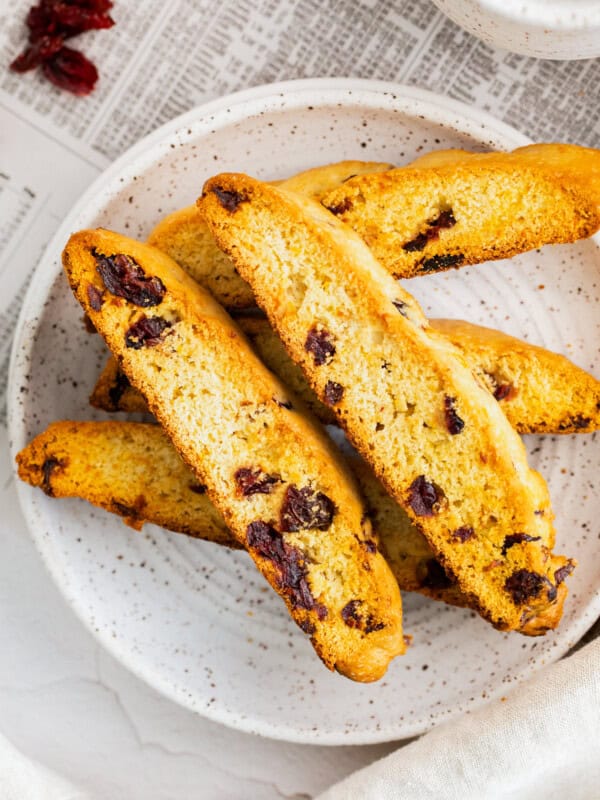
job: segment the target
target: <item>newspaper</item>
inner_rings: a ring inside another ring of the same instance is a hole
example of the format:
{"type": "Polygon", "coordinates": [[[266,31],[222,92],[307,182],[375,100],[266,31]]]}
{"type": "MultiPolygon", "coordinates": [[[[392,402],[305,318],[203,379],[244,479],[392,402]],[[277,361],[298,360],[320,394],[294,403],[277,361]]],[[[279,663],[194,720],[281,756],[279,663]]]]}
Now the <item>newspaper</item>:
{"type": "Polygon", "coordinates": [[[4,410],[11,335],[31,272],[62,217],[93,178],[138,139],[165,121],[210,99],[243,88],[286,79],[326,76],[372,78],[412,84],[442,93],[488,111],[539,141],[559,140],[600,147],[600,60],[565,62],[540,61],[495,50],[462,31],[426,0],[131,0],[116,0],[113,15],[117,23],[111,30],[85,34],[84,52],[98,64],[102,77],[94,93],[84,100],[59,91],[35,74],[15,75],[7,67],[25,43],[24,19],[31,0],[0,0],[0,276],[3,288],[0,298],[0,408],[4,410]]]}

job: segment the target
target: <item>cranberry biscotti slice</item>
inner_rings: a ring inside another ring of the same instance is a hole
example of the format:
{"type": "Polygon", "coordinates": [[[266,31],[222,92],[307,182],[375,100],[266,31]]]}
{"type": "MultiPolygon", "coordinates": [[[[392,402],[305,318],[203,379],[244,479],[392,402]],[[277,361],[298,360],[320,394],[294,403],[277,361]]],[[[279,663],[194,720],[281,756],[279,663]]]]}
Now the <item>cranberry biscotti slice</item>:
{"type": "Polygon", "coordinates": [[[378,174],[358,176],[324,194],[322,204],[358,232],[384,267],[395,277],[405,278],[491,260],[503,259],[548,244],[573,242],[591,235],[600,228],[600,151],[568,144],[545,144],[524,147],[509,153],[468,154],[463,151],[444,151],[438,157],[433,153],[408,166],[378,174]]]}
{"type": "Polygon", "coordinates": [[[375,680],[384,674],[391,659],[405,650],[401,622],[401,600],[396,583],[382,555],[372,548],[372,532],[358,488],[343,460],[319,424],[301,410],[300,401],[290,400],[286,389],[260,361],[237,326],[216,301],[167,256],[155,248],[102,229],[74,233],[63,252],[63,263],[73,291],[131,382],[145,396],[148,406],[225,519],[234,536],[248,551],[261,572],[285,602],[292,617],[310,635],[314,647],[327,666],[359,681],[375,680]],[[364,624],[348,624],[345,609],[360,606],[364,624]]]}
{"type": "Polygon", "coordinates": [[[600,381],[563,356],[496,330],[452,319],[430,320],[431,326],[446,336],[459,349],[474,372],[488,387],[512,426],[521,434],[565,434],[594,432],[600,428],[600,381]]]}
{"type": "Polygon", "coordinates": [[[418,304],[383,269],[359,237],[314,201],[241,175],[223,174],[208,180],[198,204],[215,238],[250,285],[293,359],[301,365],[316,394],[333,408],[346,432],[393,497],[402,505],[466,596],[498,628],[533,632],[557,626],[567,591],[563,581],[567,558],[550,554],[554,539],[550,501],[544,480],[528,467],[524,446],[489,392],[476,379],[457,349],[442,335],[430,328],[418,304]]]}
{"type": "MultiPolygon", "coordinates": [[[[229,531],[222,517],[190,470],[184,463],[160,426],[146,423],[105,421],[97,422],[57,421],[37,436],[17,455],[18,473],[22,480],[56,498],[77,497],[122,517],[127,525],[139,530],[147,522],[197,538],[234,548],[242,547],[229,531]]],[[[401,589],[419,592],[454,605],[466,605],[466,599],[444,573],[424,538],[416,529],[400,506],[391,499],[361,458],[351,458],[349,463],[360,484],[384,554],[401,589]]]]}
{"type": "MultiPolygon", "coordinates": [[[[148,243],[160,249],[172,258],[195,279],[212,293],[221,304],[230,309],[250,308],[255,306],[255,301],[249,286],[237,273],[231,262],[216,245],[195,205],[173,212],[159,222],[149,235],[148,243]]],[[[311,196],[319,196],[348,179],[371,172],[381,172],[393,167],[389,164],[377,162],[343,161],[306,170],[289,179],[290,189],[311,196]]]]}
{"type": "MultiPolygon", "coordinates": [[[[591,432],[600,429],[600,381],[574,364],[565,357],[498,331],[459,320],[429,320],[432,327],[442,333],[461,350],[466,361],[495,397],[512,426],[520,433],[572,434],[591,432]]],[[[325,424],[337,424],[337,419],[330,408],[321,403],[307,383],[301,370],[289,357],[281,341],[266,320],[259,317],[241,315],[236,320],[265,364],[302,399],[311,411],[325,424]]],[[[90,398],[91,405],[107,411],[143,412],[148,410],[142,396],[130,385],[114,358],[110,357],[98,380],[90,398]]]]}

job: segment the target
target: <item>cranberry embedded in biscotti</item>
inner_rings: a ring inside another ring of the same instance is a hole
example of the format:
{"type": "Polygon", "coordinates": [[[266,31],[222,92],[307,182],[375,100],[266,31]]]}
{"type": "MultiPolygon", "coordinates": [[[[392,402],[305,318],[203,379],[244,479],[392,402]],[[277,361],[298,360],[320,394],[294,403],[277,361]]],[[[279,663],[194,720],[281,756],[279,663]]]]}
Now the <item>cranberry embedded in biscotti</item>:
{"type": "Polygon", "coordinates": [[[277,483],[281,482],[280,476],[267,474],[259,468],[248,468],[239,468],[234,475],[238,491],[241,495],[247,497],[259,493],[266,494],[270,494],[277,483]]]}
{"type": "Polygon", "coordinates": [[[294,485],[290,485],[287,489],[281,511],[281,531],[292,532],[311,529],[326,530],[331,526],[335,510],[335,504],[323,492],[315,492],[309,486],[299,489],[294,485]]]}
{"type": "Polygon", "coordinates": [[[502,555],[505,556],[507,552],[513,545],[525,542],[538,541],[542,538],[539,536],[533,536],[523,533],[514,533],[506,536],[502,548],[502,555]]]}
{"type": "Polygon", "coordinates": [[[102,307],[103,298],[103,294],[97,287],[90,283],[87,287],[87,292],[88,298],[91,308],[95,311],[100,311],[102,307]]]}
{"type": "Polygon", "coordinates": [[[125,338],[125,343],[128,348],[139,349],[143,347],[152,347],[156,346],[162,341],[164,333],[172,327],[172,323],[158,316],[148,318],[143,316],[126,331],[125,338]]]}
{"type": "Polygon", "coordinates": [[[435,484],[426,480],[425,476],[421,475],[414,480],[409,489],[409,505],[417,516],[423,516],[427,517],[434,516],[439,510],[440,504],[445,496],[442,490],[435,484]]]}
{"type": "Polygon", "coordinates": [[[232,190],[226,190],[221,187],[215,186],[211,190],[218,199],[223,208],[232,213],[236,211],[241,203],[249,201],[247,197],[240,193],[232,190]]]}
{"type": "Polygon", "coordinates": [[[463,419],[456,413],[455,406],[456,398],[447,396],[444,396],[444,411],[447,430],[452,435],[456,435],[462,432],[465,424],[463,419]]]}
{"type": "Polygon", "coordinates": [[[158,277],[148,276],[132,257],[124,254],[116,254],[109,256],[103,255],[95,250],[91,251],[96,261],[97,269],[107,290],[113,295],[121,297],[134,304],[141,307],[152,307],[161,303],[166,291],[164,284],[158,277]]]}
{"type": "Polygon", "coordinates": [[[541,574],[524,569],[520,569],[509,576],[505,582],[505,589],[511,596],[514,602],[519,605],[523,604],[532,598],[538,597],[544,587],[550,584],[547,578],[541,574]]]}
{"type": "Polygon", "coordinates": [[[462,526],[455,530],[452,535],[453,539],[462,543],[470,540],[475,536],[473,527],[467,526],[462,526]]]}
{"type": "Polygon", "coordinates": [[[329,332],[322,328],[312,327],[308,333],[305,343],[304,349],[312,354],[315,365],[320,366],[330,361],[336,351],[333,340],[329,332]]]}
{"type": "Polygon", "coordinates": [[[307,572],[304,554],[298,548],[288,544],[280,533],[263,521],[258,520],[247,526],[246,539],[248,546],[258,554],[272,562],[278,571],[277,581],[279,586],[290,600],[293,606],[315,611],[319,619],[323,621],[327,616],[327,609],[314,599],[307,580],[307,572]]]}
{"type": "Polygon", "coordinates": [[[324,398],[326,403],[331,406],[335,405],[341,401],[344,393],[344,387],[340,384],[333,381],[327,381],[324,391],[324,398]]]}

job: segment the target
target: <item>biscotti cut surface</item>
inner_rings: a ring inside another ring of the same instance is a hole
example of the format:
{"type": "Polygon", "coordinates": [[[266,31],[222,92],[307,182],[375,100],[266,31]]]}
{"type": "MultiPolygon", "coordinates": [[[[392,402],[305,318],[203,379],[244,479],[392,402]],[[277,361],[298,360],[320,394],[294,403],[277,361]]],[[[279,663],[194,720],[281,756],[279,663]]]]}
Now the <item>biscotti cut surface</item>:
{"type": "Polygon", "coordinates": [[[64,251],[63,261],[72,289],[132,384],[143,394],[150,409],[223,516],[230,530],[285,602],[294,620],[308,633],[317,652],[327,665],[356,680],[375,680],[383,675],[391,658],[404,651],[399,589],[382,555],[373,548],[373,534],[356,484],[328,437],[262,363],[224,310],[168,257],[155,248],[104,230],[74,233],[64,251]]]}
{"type": "MultiPolygon", "coordinates": [[[[118,515],[129,525],[137,529],[147,522],[178,532],[233,548],[240,548],[240,544],[228,530],[223,519],[189,469],[180,458],[163,430],[156,424],[111,421],[93,422],[60,421],[51,424],[48,429],[33,439],[17,456],[19,478],[54,497],[78,497],[118,515]]],[[[357,457],[350,460],[350,465],[360,484],[384,554],[401,589],[418,592],[455,605],[465,605],[467,600],[446,576],[427,543],[397,503],[391,499],[362,459],[357,457]]]]}
{"type": "MultiPolygon", "coordinates": [[[[461,350],[466,361],[495,397],[510,423],[520,433],[572,434],[592,432],[600,428],[600,382],[564,357],[495,330],[458,320],[429,320],[432,327],[442,333],[461,350]]],[[[255,316],[239,316],[236,320],[265,364],[302,399],[312,412],[325,424],[337,424],[337,419],[330,408],[320,402],[306,381],[301,370],[289,357],[281,341],[266,320],[255,316]]],[[[107,411],[147,412],[144,398],[134,389],[111,356],[100,376],[90,399],[92,405],[107,411]]]]}
{"type": "Polygon", "coordinates": [[[384,267],[394,276],[406,278],[489,260],[502,259],[548,244],[572,242],[589,236],[600,228],[600,151],[568,144],[543,144],[520,148],[511,153],[468,154],[463,151],[444,151],[438,156],[434,153],[425,156],[411,165],[382,173],[355,177],[322,196],[323,205],[358,232],[384,267]]]}
{"type": "MultiPolygon", "coordinates": [[[[245,309],[256,305],[249,285],[240,278],[231,262],[216,245],[195,205],[173,212],[158,223],[148,237],[148,243],[158,248],[171,257],[198,282],[210,291],[221,304],[230,309],[245,309]]],[[[378,162],[345,161],[318,167],[302,172],[290,179],[290,189],[311,196],[319,196],[346,180],[370,172],[380,172],[390,169],[392,165],[378,162]]]]}
{"type": "Polygon", "coordinates": [[[543,479],[528,467],[524,447],[488,391],[477,381],[456,347],[430,328],[417,303],[380,266],[362,240],[317,203],[242,175],[222,174],[208,181],[198,204],[215,237],[248,282],[294,360],[301,365],[318,396],[333,408],[348,435],[395,499],[402,505],[468,598],[497,628],[539,632],[558,623],[566,591],[563,580],[573,566],[566,558],[549,553],[555,539],[549,495],[543,479]]]}

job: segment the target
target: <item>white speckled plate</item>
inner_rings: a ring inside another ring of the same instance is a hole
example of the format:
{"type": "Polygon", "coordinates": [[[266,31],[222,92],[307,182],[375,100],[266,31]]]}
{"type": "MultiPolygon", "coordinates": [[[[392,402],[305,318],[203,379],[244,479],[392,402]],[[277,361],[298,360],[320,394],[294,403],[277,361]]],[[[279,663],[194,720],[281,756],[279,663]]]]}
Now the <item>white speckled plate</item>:
{"type": "MultiPolygon", "coordinates": [[[[505,693],[508,688],[568,651],[600,614],[598,541],[600,452],[594,436],[529,438],[531,461],[549,481],[557,515],[558,550],[579,559],[560,631],[539,639],[498,633],[471,612],[443,606],[418,596],[405,595],[405,627],[415,638],[407,656],[394,661],[382,682],[360,686],[328,672],[245,556],[148,526],[141,535],[126,528],[119,519],[77,500],[57,501],[20,483],[19,494],[33,537],[54,578],[74,610],[109,651],[143,679],[179,703],[236,728],[286,740],[323,744],[366,743],[408,737],[505,693]]],[[[13,353],[10,398],[10,431],[14,453],[55,418],[96,418],[86,401],[105,356],[99,337],[84,333],[80,309],[70,294],[59,266],[60,252],[71,230],[101,225],[143,238],[163,215],[196,199],[207,176],[223,170],[241,170],[271,180],[307,167],[346,158],[362,158],[403,163],[425,150],[442,147],[513,148],[527,142],[523,136],[479,111],[416,89],[366,81],[325,79],[289,83],[255,89],[208,104],[163,127],[124,155],[91,187],[66,220],[41,261],[25,302],[13,353]]],[[[600,254],[595,240],[572,246],[549,248],[514,260],[413,280],[409,285],[430,315],[459,317],[496,327],[567,354],[585,369],[600,372],[598,344],[600,254]]]]}

